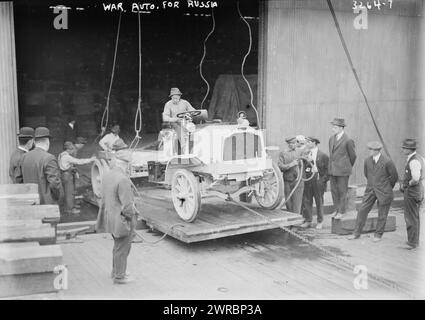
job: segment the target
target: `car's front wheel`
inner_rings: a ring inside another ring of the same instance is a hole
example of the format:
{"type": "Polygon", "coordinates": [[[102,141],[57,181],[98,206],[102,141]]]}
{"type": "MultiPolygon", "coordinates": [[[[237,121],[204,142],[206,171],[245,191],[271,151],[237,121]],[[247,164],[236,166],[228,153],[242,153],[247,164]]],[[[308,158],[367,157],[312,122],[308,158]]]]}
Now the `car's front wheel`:
{"type": "Polygon", "coordinates": [[[259,183],[259,191],[255,193],[255,197],[257,201],[260,206],[266,209],[272,210],[277,208],[282,201],[284,196],[284,184],[282,175],[280,170],[277,165],[273,162],[272,168],[265,171],[262,178],[259,183]]]}

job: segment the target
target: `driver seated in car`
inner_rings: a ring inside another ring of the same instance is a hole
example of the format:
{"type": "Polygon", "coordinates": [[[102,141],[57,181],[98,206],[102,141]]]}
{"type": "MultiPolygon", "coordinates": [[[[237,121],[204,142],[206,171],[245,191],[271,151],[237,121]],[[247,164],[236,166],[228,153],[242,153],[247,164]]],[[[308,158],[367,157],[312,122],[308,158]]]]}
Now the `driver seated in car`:
{"type": "Polygon", "coordinates": [[[169,122],[171,126],[175,131],[177,135],[178,141],[179,139],[181,149],[184,150],[185,143],[183,140],[184,135],[184,131],[182,131],[187,129],[186,128],[182,128],[181,123],[181,119],[177,117],[177,114],[184,112],[191,111],[197,111],[192,106],[187,100],[181,99],[182,94],[178,88],[171,88],[169,97],[172,99],[165,104],[163,114],[162,113],[163,122],[169,122]]]}

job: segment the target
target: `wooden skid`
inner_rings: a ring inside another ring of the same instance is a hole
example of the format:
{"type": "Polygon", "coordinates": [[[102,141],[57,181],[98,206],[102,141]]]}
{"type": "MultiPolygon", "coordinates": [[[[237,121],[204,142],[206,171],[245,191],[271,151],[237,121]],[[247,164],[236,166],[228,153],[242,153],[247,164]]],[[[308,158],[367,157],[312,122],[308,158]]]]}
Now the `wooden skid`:
{"type": "Polygon", "coordinates": [[[62,223],[61,223],[57,225],[57,232],[59,233],[63,231],[65,231],[88,227],[88,229],[84,230],[85,231],[81,233],[94,233],[95,229],[96,221],[84,221],[80,222],[62,223]]]}
{"type": "Polygon", "coordinates": [[[0,242],[36,241],[42,244],[54,244],[56,241],[56,236],[54,228],[47,224],[41,224],[43,225],[27,226],[5,227],[0,226],[0,242]]]}
{"type": "Polygon", "coordinates": [[[58,205],[37,205],[29,207],[20,205],[21,206],[8,206],[8,207],[0,205],[0,220],[39,220],[45,222],[52,223],[56,222],[57,224],[60,220],[60,213],[58,205]]]}
{"type": "Polygon", "coordinates": [[[27,246],[10,246],[9,248],[5,246],[0,246],[0,276],[34,273],[52,272],[55,267],[62,264],[62,251],[60,245],[50,245],[42,246],[31,245],[27,246]]]}
{"type": "Polygon", "coordinates": [[[9,297],[29,295],[41,293],[58,292],[54,287],[54,280],[57,274],[50,272],[42,272],[44,273],[26,274],[12,275],[0,276],[0,297],[9,297]]]}
{"type": "Polygon", "coordinates": [[[36,184],[0,184],[0,195],[7,195],[26,194],[38,194],[38,185],[36,184]]]}
{"type": "Polygon", "coordinates": [[[178,217],[170,200],[165,198],[162,200],[142,196],[142,198],[138,199],[137,206],[147,224],[153,228],[169,235],[179,240],[187,243],[196,242],[253,232],[277,228],[277,224],[281,226],[286,226],[297,225],[303,222],[303,218],[300,215],[280,210],[267,210],[261,209],[256,206],[252,206],[253,209],[271,219],[275,223],[271,224],[265,219],[254,214],[232,203],[226,202],[220,199],[213,199],[203,200],[201,212],[193,223],[186,223],[178,217]],[[175,228],[170,228],[175,224],[175,228]]]}
{"type": "MultiPolygon", "coordinates": [[[[332,219],[331,232],[335,234],[341,235],[345,235],[353,233],[355,226],[356,222],[357,212],[356,211],[347,212],[341,219],[332,219]]],[[[376,230],[377,220],[377,212],[372,210],[369,214],[364,227],[362,233],[372,232],[376,230]]],[[[385,232],[394,231],[396,230],[396,217],[392,214],[388,214],[387,221],[385,227],[385,232]]]]}

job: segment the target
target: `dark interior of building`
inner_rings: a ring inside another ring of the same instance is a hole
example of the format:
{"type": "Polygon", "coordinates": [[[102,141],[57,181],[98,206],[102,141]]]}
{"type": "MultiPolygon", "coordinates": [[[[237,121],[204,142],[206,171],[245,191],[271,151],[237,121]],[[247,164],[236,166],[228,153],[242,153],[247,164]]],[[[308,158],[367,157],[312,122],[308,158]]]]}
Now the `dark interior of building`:
{"type": "MultiPolygon", "coordinates": [[[[104,11],[102,2],[61,2],[68,7],[68,29],[55,30],[53,20],[58,15],[53,12],[53,6],[58,4],[45,1],[18,1],[14,6],[20,125],[36,127],[42,125],[48,126],[55,140],[60,139],[67,116],[75,116],[81,130],[81,135],[90,138],[98,135],[110,83],[119,16],[118,12],[104,11]]],[[[142,63],[142,100],[143,132],[154,133],[160,131],[162,111],[171,87],[178,87],[183,93],[183,98],[188,100],[195,108],[199,108],[208,88],[200,76],[200,62],[203,55],[203,43],[207,35],[212,29],[211,9],[200,8],[188,9],[185,1],[181,1],[181,9],[156,10],[149,13],[141,13],[142,63]]],[[[110,100],[109,124],[116,121],[121,125],[123,137],[132,135],[138,97],[139,54],[138,49],[138,14],[131,12],[131,1],[123,4],[127,10],[122,15],[114,78],[110,100]]],[[[220,1],[214,10],[215,28],[207,43],[206,55],[202,65],[203,73],[211,87],[203,108],[208,108],[215,82],[221,74],[240,75],[242,62],[249,46],[249,35],[247,27],[238,13],[236,0],[220,1]]],[[[245,0],[240,2],[240,9],[252,29],[252,50],[246,61],[244,74],[257,74],[258,64],[258,35],[259,9],[258,0],[245,0]]],[[[163,1],[156,1],[160,6],[163,1]]]]}

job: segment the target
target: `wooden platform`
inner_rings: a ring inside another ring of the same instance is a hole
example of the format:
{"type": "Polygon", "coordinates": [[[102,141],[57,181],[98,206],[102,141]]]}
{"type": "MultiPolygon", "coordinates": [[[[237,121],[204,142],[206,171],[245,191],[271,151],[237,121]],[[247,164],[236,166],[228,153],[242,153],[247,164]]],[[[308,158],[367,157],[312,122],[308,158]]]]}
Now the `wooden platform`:
{"type": "MultiPolygon", "coordinates": [[[[169,195],[170,190],[150,188],[152,189],[140,189],[141,198],[136,198],[136,205],[147,225],[156,230],[166,233],[170,236],[186,243],[190,243],[220,238],[254,232],[271,229],[278,228],[277,225],[286,226],[300,225],[304,220],[300,215],[278,209],[274,210],[266,210],[262,209],[253,201],[254,204],[249,204],[250,207],[272,220],[275,224],[271,224],[266,220],[232,203],[216,198],[203,198],[201,212],[193,223],[187,223],[180,219],[175,211],[169,195]]],[[[98,205],[91,193],[86,193],[84,200],[94,205],[98,205]]]]}
{"type": "Polygon", "coordinates": [[[255,210],[273,221],[273,225],[265,219],[254,214],[232,203],[216,198],[202,199],[202,204],[201,211],[194,222],[190,223],[186,223],[180,219],[174,209],[171,199],[165,196],[143,196],[137,200],[137,206],[148,226],[167,234],[183,242],[188,243],[203,241],[276,228],[279,226],[289,226],[301,224],[304,220],[300,215],[280,210],[266,210],[262,209],[257,205],[248,205],[255,210]]]}

